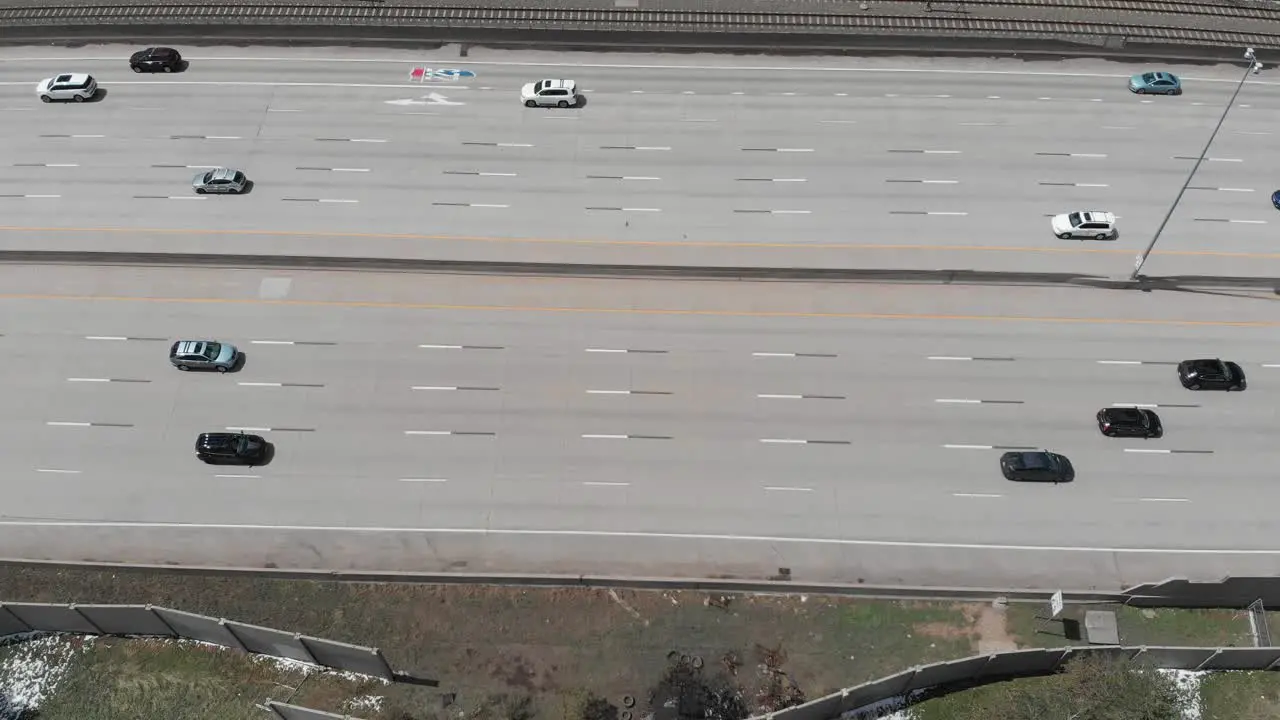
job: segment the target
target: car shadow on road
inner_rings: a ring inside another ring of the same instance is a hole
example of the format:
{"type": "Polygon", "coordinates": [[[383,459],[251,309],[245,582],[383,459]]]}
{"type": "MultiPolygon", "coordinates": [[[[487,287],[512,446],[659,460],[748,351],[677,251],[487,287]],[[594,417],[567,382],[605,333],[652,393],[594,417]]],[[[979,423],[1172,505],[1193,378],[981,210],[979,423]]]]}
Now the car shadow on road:
{"type": "Polygon", "coordinates": [[[105,88],[99,87],[93,96],[86,99],[85,103],[96,103],[103,102],[110,92],[105,88]]]}
{"type": "Polygon", "coordinates": [[[572,108],[577,109],[581,109],[587,106],[589,102],[588,97],[582,94],[576,96],[577,104],[572,108]]]}

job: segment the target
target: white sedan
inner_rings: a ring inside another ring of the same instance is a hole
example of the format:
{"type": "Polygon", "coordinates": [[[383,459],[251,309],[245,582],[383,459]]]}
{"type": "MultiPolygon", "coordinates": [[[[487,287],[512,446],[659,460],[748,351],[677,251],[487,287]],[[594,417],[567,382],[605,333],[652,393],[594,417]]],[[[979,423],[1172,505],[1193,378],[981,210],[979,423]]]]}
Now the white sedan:
{"type": "Polygon", "coordinates": [[[56,100],[72,100],[76,102],[82,102],[94,97],[98,89],[97,81],[89,74],[81,74],[71,73],[58,75],[41,81],[37,86],[36,92],[42,101],[47,103],[56,100]]]}
{"type": "Polygon", "coordinates": [[[1081,211],[1055,215],[1050,223],[1055,235],[1061,239],[1082,238],[1092,237],[1098,240],[1106,240],[1117,236],[1116,218],[1113,213],[1101,211],[1081,211]]]}
{"type": "Polygon", "coordinates": [[[521,100],[526,107],[557,107],[564,108],[579,105],[579,98],[575,81],[562,79],[546,79],[533,83],[524,84],[521,91],[521,100]]]}

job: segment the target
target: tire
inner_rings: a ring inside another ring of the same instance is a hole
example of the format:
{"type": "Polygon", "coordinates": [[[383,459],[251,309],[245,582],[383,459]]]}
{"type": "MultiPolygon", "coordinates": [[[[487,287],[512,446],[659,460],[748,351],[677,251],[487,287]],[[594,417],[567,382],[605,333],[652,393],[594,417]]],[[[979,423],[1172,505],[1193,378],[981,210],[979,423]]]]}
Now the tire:
{"type": "Polygon", "coordinates": [[[42,102],[46,103],[50,103],[52,100],[51,96],[43,95],[40,98],[42,102]]]}
{"type": "Polygon", "coordinates": [[[207,190],[203,188],[197,188],[196,187],[195,192],[202,195],[207,193],[207,190]]]}
{"type": "Polygon", "coordinates": [[[1095,239],[1101,241],[1105,240],[1109,238],[1109,234],[1097,234],[1096,236],[1095,234],[1095,239]]]}
{"type": "Polygon", "coordinates": [[[569,103],[566,101],[562,100],[557,103],[558,107],[562,109],[567,108],[569,107],[569,103]]]}
{"type": "Polygon", "coordinates": [[[226,373],[228,370],[228,368],[224,366],[217,366],[216,368],[217,372],[222,373],[226,373]]]}
{"type": "Polygon", "coordinates": [[[82,95],[77,95],[73,96],[74,101],[78,103],[81,103],[85,101],[85,97],[82,95]]]}
{"type": "Polygon", "coordinates": [[[139,66],[131,66],[132,71],[136,73],[142,73],[143,69],[139,66]]]}
{"type": "Polygon", "coordinates": [[[1070,239],[1072,238],[1072,234],[1068,232],[1066,233],[1060,233],[1058,236],[1059,239],[1070,239]]]}
{"type": "Polygon", "coordinates": [[[177,369],[181,371],[188,371],[190,370],[189,366],[183,365],[176,365],[177,369]]]}
{"type": "Polygon", "coordinates": [[[524,103],[526,107],[533,108],[537,107],[537,102],[534,100],[528,100],[524,103]]]}
{"type": "Polygon", "coordinates": [[[1140,95],[1147,94],[1147,92],[1145,88],[1140,88],[1135,91],[1135,93],[1140,95]]]}
{"type": "Polygon", "coordinates": [[[1201,385],[1198,383],[1193,383],[1185,387],[1190,390],[1196,391],[1201,389],[1201,385]]]}
{"type": "Polygon", "coordinates": [[[166,65],[162,67],[162,72],[167,73],[171,73],[173,70],[172,66],[168,65],[166,65]]]}

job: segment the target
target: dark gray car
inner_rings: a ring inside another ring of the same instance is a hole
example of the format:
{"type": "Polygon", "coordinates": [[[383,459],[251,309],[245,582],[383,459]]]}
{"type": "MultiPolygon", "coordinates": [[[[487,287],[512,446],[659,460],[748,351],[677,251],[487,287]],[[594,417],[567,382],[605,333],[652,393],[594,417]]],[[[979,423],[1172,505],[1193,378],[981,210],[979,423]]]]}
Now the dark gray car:
{"type": "Polygon", "coordinates": [[[199,173],[193,178],[192,185],[195,192],[199,194],[210,193],[221,193],[240,194],[246,190],[249,182],[243,172],[227,168],[218,168],[199,173]]]}
{"type": "Polygon", "coordinates": [[[189,341],[178,341],[172,344],[169,356],[171,363],[180,370],[211,369],[220,372],[226,372],[234,368],[240,357],[239,350],[230,344],[208,341],[187,340],[189,341]]]}

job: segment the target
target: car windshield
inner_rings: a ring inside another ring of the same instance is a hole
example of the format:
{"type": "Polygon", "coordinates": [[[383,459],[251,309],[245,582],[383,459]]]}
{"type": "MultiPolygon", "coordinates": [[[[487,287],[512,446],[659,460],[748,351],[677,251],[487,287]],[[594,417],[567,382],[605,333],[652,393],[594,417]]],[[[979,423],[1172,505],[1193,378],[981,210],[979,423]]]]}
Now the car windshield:
{"type": "Polygon", "coordinates": [[[1069,225],[1072,227],[1077,227],[1084,223],[1080,213],[1076,213],[1071,213],[1068,217],[1069,225]]]}
{"type": "Polygon", "coordinates": [[[247,453],[249,446],[249,442],[248,437],[240,436],[235,439],[231,445],[235,453],[239,454],[243,454],[247,453]]]}
{"type": "Polygon", "coordinates": [[[206,343],[202,355],[209,360],[213,360],[217,358],[220,352],[221,346],[217,343],[206,343]]]}
{"type": "Polygon", "coordinates": [[[1142,80],[1147,83],[1153,82],[1157,78],[1156,74],[1152,73],[1147,73],[1142,76],[1142,80]]]}
{"type": "Polygon", "coordinates": [[[238,183],[242,183],[245,178],[244,174],[240,171],[236,171],[233,177],[234,181],[238,183]]]}

